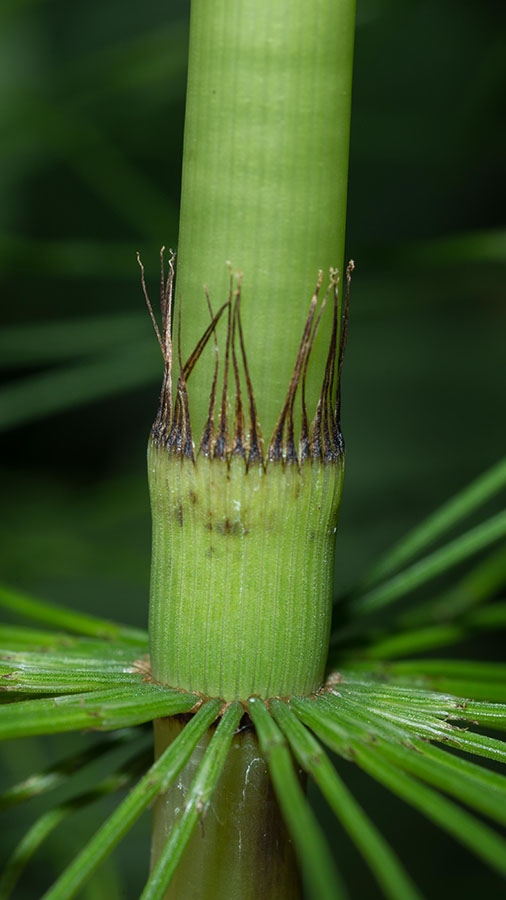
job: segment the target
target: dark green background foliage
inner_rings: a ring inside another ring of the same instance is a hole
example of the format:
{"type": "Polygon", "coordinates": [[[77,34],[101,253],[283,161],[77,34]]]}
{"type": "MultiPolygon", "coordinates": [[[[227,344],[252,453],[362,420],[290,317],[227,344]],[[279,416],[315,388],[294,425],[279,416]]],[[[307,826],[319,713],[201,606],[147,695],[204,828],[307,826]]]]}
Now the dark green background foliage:
{"type": "MultiPolygon", "coordinates": [[[[0,425],[3,429],[1,580],[41,596],[142,626],[146,623],[149,567],[149,511],[144,467],[146,438],[156,407],[161,365],[140,291],[134,250],[141,249],[155,294],[159,245],[176,246],[189,2],[149,0],[139,5],[109,0],[3,0],[0,11],[0,82],[2,138],[0,144],[0,262],[5,326],[0,341],[5,383],[0,396],[0,425]]],[[[341,594],[377,555],[432,508],[501,456],[504,445],[504,277],[506,238],[500,218],[505,140],[502,90],[506,40],[503,2],[488,0],[359,0],[350,173],[348,252],[357,262],[344,386],[344,427],[348,450],[346,487],[338,540],[336,590],[341,594]]],[[[430,897],[501,893],[496,877],[350,766],[339,764],[356,791],[430,897]]],[[[88,897],[137,897],[145,877],[149,829],[148,818],[119,849],[117,870],[110,865],[87,888],[88,897]]],[[[39,896],[61,851],[67,859],[93,828],[97,809],[74,817],[72,827],[55,832],[18,891],[19,898],[39,896]]],[[[26,740],[2,750],[7,783],[80,743],[76,735],[43,741],[26,740]]],[[[355,896],[376,898],[377,890],[354,853],[336,832],[340,863],[355,896]]],[[[477,658],[498,657],[500,641],[488,639],[465,649],[477,658]]],[[[22,817],[15,815],[1,851],[8,851],[22,834],[22,817]]]]}

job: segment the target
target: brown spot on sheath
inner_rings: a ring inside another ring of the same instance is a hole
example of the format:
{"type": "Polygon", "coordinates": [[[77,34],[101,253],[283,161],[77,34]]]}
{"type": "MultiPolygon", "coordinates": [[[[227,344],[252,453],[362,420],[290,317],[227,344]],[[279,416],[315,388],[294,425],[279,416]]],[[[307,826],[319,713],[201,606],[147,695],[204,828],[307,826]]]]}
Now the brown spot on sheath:
{"type": "Polygon", "coordinates": [[[217,525],[217,529],[223,536],[233,535],[237,536],[242,534],[243,530],[241,524],[238,522],[231,522],[227,516],[222,523],[217,525]]]}
{"type": "Polygon", "coordinates": [[[193,505],[196,505],[197,503],[197,497],[196,493],[192,490],[190,490],[189,494],[190,500],[193,505]]]}
{"type": "Polygon", "coordinates": [[[183,509],[182,504],[183,503],[179,502],[176,509],[176,519],[180,527],[184,526],[183,525],[183,509]]]}

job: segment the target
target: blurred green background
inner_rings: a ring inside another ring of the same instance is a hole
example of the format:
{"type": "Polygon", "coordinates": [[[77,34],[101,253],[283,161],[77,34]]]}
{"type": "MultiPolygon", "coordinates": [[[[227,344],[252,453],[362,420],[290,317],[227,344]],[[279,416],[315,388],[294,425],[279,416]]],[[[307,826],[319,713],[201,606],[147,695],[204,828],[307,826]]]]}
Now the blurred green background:
{"type": "MultiPolygon", "coordinates": [[[[140,290],[135,250],[141,250],[155,295],[160,244],[176,247],[189,9],[189,0],[132,4],[111,0],[3,0],[0,9],[0,256],[3,327],[0,335],[2,460],[1,580],[40,596],[140,626],[146,624],[150,542],[150,525],[145,469],[145,442],[156,408],[162,366],[140,290]]],[[[358,263],[352,290],[351,325],[344,380],[344,427],[347,444],[347,478],[337,546],[336,590],[342,593],[390,543],[504,452],[506,230],[501,216],[504,193],[506,12],[501,0],[358,0],[349,202],[348,254],[358,263]]],[[[351,785],[410,866],[429,897],[471,896],[477,888],[490,897],[502,896],[500,884],[472,858],[357,773],[348,772],[351,785]]],[[[146,873],[149,823],[148,816],[87,890],[89,898],[138,897],[146,873]]],[[[58,866],[58,853],[68,856],[92,829],[108,803],[74,817],[72,826],[54,834],[15,894],[22,900],[38,897],[58,866]]],[[[26,741],[3,751],[4,772],[7,783],[80,743],[78,737],[64,737],[45,742],[26,741]]],[[[355,898],[380,896],[356,855],[332,823],[338,855],[355,898]]],[[[27,817],[13,814],[0,853],[7,853],[21,836],[27,817]]]]}

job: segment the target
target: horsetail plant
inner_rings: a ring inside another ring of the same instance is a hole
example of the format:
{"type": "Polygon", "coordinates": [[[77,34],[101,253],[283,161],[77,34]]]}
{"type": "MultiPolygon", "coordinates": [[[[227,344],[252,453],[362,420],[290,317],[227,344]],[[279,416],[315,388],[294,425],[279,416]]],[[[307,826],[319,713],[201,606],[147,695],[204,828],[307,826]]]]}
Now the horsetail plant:
{"type": "Polygon", "coordinates": [[[505,626],[505,603],[485,604],[506,581],[504,547],[478,562],[451,590],[378,622],[377,613],[506,536],[504,512],[432,551],[428,548],[506,485],[504,460],[409,535],[359,581],[343,604],[343,623],[331,636],[334,542],[344,474],[344,444],[341,432],[341,380],[352,263],[343,267],[354,6],[352,0],[319,0],[310,10],[302,0],[192,0],[179,253],[161,257],[161,328],[150,300],[141,262],[142,286],[162,351],[164,374],[159,406],[149,441],[148,470],[153,519],[153,543],[149,633],[57,607],[1,587],[0,605],[45,627],[0,626],[0,682],[6,702],[0,710],[2,739],[87,730],[106,732],[96,742],[10,788],[0,798],[0,810],[53,791],[120,745],[132,749],[127,761],[87,792],[76,789],[64,803],[50,805],[15,849],[0,879],[0,899],[9,898],[29,859],[49,833],[78,809],[127,786],[131,789],[44,894],[45,900],[67,900],[79,891],[151,803],[155,801],[151,869],[141,898],[295,898],[306,895],[325,900],[348,897],[338,862],[305,796],[306,779],[313,779],[389,899],[414,900],[422,896],[390,846],[345,785],[340,773],[352,762],[443,829],[498,872],[506,876],[506,840],[488,823],[506,825],[506,778],[462,754],[506,762],[506,744],[486,732],[506,728],[505,670],[501,663],[409,658],[456,642],[479,629],[505,626]],[[154,722],[155,763],[145,762],[150,722],[154,722]],[[323,746],[341,757],[336,768],[323,746]]]}

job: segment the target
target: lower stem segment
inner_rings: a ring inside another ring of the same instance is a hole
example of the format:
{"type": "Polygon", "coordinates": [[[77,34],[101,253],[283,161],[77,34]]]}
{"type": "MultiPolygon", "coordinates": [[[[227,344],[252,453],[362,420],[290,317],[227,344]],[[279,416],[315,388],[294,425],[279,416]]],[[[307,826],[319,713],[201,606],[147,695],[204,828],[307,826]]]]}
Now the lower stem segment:
{"type": "Polygon", "coordinates": [[[240,456],[227,461],[199,456],[196,461],[172,455],[152,441],[149,450],[149,471],[153,524],[153,547],[150,608],[150,642],[152,675],[158,682],[228,700],[244,700],[253,695],[261,697],[307,695],[322,685],[328,648],[332,603],[335,529],[342,484],[343,458],[331,463],[308,459],[302,466],[274,462],[247,467],[240,456]]]}
{"type": "MultiPolygon", "coordinates": [[[[164,900],[180,900],[184,897],[202,900],[256,900],[301,900],[300,880],[294,854],[275,798],[265,762],[260,751],[255,732],[247,727],[235,735],[220,781],[200,827],[196,829],[166,893],[164,900]]],[[[155,805],[152,847],[152,864],[154,864],[174,823],[180,815],[193,777],[212,736],[212,729],[203,737],[177,781],[167,792],[159,797],[155,805]]],[[[181,731],[184,721],[177,719],[163,719],[155,722],[155,750],[158,757],[181,731]]]]}

